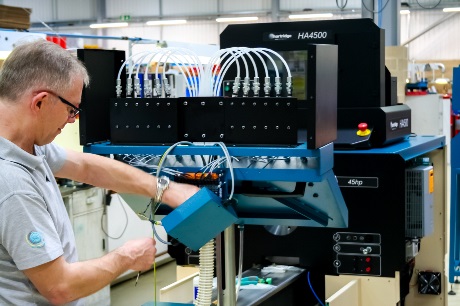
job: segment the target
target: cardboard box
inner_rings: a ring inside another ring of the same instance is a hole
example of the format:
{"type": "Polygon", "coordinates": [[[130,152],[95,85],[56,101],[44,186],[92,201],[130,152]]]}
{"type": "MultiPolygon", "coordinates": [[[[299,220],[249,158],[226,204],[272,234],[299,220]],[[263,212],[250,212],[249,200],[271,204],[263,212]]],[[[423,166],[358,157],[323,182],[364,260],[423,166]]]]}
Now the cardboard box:
{"type": "Polygon", "coordinates": [[[0,5],[0,28],[20,29],[24,30],[30,28],[30,15],[32,11],[31,9],[27,8],[8,6],[4,5],[0,5]]]}

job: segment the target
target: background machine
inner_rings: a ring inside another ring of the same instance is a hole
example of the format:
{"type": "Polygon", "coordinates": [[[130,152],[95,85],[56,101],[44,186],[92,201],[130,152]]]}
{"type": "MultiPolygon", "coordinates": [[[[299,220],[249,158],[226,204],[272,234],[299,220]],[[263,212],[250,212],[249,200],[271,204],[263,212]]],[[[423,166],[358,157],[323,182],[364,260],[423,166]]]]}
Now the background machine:
{"type": "MultiPolygon", "coordinates": [[[[326,297],[331,305],[353,305],[336,303],[343,297],[336,293],[346,287],[361,286],[356,300],[363,305],[403,305],[414,284],[415,260],[425,237],[434,232],[433,203],[435,171],[443,167],[435,152],[444,146],[444,138],[440,136],[421,137],[410,134],[410,108],[396,103],[391,77],[384,64],[384,32],[369,19],[239,25],[229,25],[221,35],[221,52],[217,57],[231,56],[233,60],[219,66],[225,72],[200,81],[200,90],[208,79],[216,86],[213,95],[174,98],[160,95],[141,98],[134,95],[123,97],[114,91],[115,86],[124,87],[131,82],[136,83],[136,77],[122,78],[117,84],[116,76],[126,58],[118,51],[80,50],[79,54],[92,75],[92,86],[84,90],[80,123],[81,139],[86,151],[98,154],[115,154],[126,161],[126,154],[149,154],[154,155],[144,167],[161,165],[183,174],[168,173],[173,179],[198,182],[202,186],[210,187],[235,211],[240,238],[226,230],[223,239],[239,245],[234,252],[242,251],[242,270],[275,263],[300,267],[302,271],[286,285],[253,305],[315,305],[326,297]],[[211,168],[214,175],[207,181],[203,179],[211,168]],[[106,63],[104,72],[92,63],[106,63]],[[266,56],[273,51],[281,56],[266,56]],[[357,90],[356,79],[362,80],[357,90]]],[[[418,291],[423,294],[439,295],[445,292],[439,273],[432,271],[417,276],[418,291]],[[426,279],[430,286],[422,286],[426,279]]],[[[193,253],[181,244],[168,248],[179,264],[193,262],[193,253]]],[[[225,257],[227,279],[223,286],[231,289],[236,267],[227,264],[236,256],[230,248],[225,257]]],[[[245,298],[242,294],[237,305],[243,305],[245,298]]]]}

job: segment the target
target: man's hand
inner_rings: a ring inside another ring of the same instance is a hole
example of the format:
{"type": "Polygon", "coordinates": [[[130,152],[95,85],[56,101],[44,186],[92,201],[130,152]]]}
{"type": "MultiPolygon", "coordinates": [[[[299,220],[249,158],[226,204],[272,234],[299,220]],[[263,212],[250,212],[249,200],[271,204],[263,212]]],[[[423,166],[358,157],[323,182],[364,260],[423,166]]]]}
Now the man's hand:
{"type": "Polygon", "coordinates": [[[126,242],[124,245],[102,257],[86,261],[73,263],[67,263],[62,255],[54,260],[39,266],[30,269],[24,270],[25,275],[29,278],[41,294],[53,304],[65,304],[76,299],[86,296],[93,293],[107,285],[122,273],[130,269],[137,271],[144,271],[150,269],[154,262],[156,253],[155,242],[154,238],[144,238],[126,242]]]}
{"type": "Polygon", "coordinates": [[[155,240],[152,238],[145,238],[141,239],[133,240],[127,242],[116,251],[123,255],[128,257],[132,261],[128,268],[137,271],[144,271],[150,269],[155,259],[156,250],[155,245],[155,240]]]}

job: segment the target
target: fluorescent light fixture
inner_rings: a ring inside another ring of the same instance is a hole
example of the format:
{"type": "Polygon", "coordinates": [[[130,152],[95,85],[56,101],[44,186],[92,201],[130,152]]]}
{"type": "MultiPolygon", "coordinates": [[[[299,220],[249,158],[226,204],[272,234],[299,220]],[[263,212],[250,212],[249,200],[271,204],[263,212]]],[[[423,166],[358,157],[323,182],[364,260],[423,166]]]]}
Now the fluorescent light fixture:
{"type": "Polygon", "coordinates": [[[447,84],[451,81],[447,78],[437,78],[435,81],[436,84],[447,84]]]}
{"type": "Polygon", "coordinates": [[[293,15],[289,15],[289,19],[303,19],[320,18],[328,18],[333,17],[333,14],[331,13],[319,13],[317,14],[305,14],[293,15]]]}
{"type": "Polygon", "coordinates": [[[104,23],[92,24],[91,23],[90,28],[106,28],[123,27],[127,27],[128,25],[128,23],[126,22],[121,22],[119,23],[104,23]]]}
{"type": "Polygon", "coordinates": [[[460,7],[453,7],[449,8],[445,8],[444,7],[443,12],[460,12],[460,7]]]}
{"type": "Polygon", "coordinates": [[[12,51],[0,51],[0,60],[5,60],[11,52],[12,51]]]}
{"type": "MultiPolygon", "coordinates": [[[[194,65],[195,63],[188,57],[190,56],[184,56],[177,54],[177,56],[173,59],[170,58],[166,59],[166,62],[173,64],[173,67],[183,66],[182,67],[189,65],[194,65]]],[[[198,56],[199,61],[203,64],[206,64],[210,62],[211,58],[212,57],[206,56],[198,56]]],[[[153,61],[162,61],[162,63],[165,59],[161,57],[163,56],[161,54],[153,56],[153,61]]]]}
{"type": "Polygon", "coordinates": [[[158,20],[154,21],[148,21],[147,20],[146,25],[154,26],[165,25],[171,25],[184,24],[188,21],[186,20],[158,20]]]}
{"type": "Polygon", "coordinates": [[[253,21],[257,21],[258,19],[258,17],[229,17],[227,18],[218,18],[217,17],[216,22],[238,22],[253,21]]]}
{"type": "Polygon", "coordinates": [[[402,10],[400,10],[400,14],[403,15],[405,15],[410,14],[410,10],[404,9],[402,10]]]}

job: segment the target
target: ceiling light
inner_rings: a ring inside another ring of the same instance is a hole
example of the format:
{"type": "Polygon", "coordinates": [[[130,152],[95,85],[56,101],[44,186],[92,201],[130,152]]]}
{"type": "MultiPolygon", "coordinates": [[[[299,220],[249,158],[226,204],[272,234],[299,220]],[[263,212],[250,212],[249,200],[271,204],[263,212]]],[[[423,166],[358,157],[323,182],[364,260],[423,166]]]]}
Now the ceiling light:
{"type": "Polygon", "coordinates": [[[400,13],[401,15],[405,15],[410,14],[410,10],[405,9],[402,9],[401,11],[400,9],[400,13]]]}
{"type": "Polygon", "coordinates": [[[238,22],[253,21],[257,21],[258,19],[258,17],[230,17],[228,18],[218,18],[217,17],[216,22],[238,22]]]}
{"type": "Polygon", "coordinates": [[[5,60],[11,52],[12,51],[2,51],[4,50],[0,51],[0,60],[5,60]]]}
{"type": "Polygon", "coordinates": [[[289,15],[289,19],[303,19],[320,18],[328,18],[333,17],[333,14],[331,13],[319,13],[317,14],[305,14],[293,15],[289,15]]]}
{"type": "Polygon", "coordinates": [[[171,25],[184,24],[188,21],[186,20],[157,20],[153,21],[148,21],[147,20],[146,25],[154,26],[163,25],[171,25]]]}
{"type": "Polygon", "coordinates": [[[442,77],[443,78],[437,78],[435,81],[436,84],[448,84],[450,81],[450,79],[442,77]]]}
{"type": "Polygon", "coordinates": [[[127,27],[128,25],[128,23],[126,22],[122,22],[120,23],[104,23],[92,24],[91,23],[90,28],[106,28],[123,27],[127,27]]]}
{"type": "Polygon", "coordinates": [[[460,12],[460,7],[453,7],[449,8],[445,8],[444,7],[443,12],[460,12]]]}

